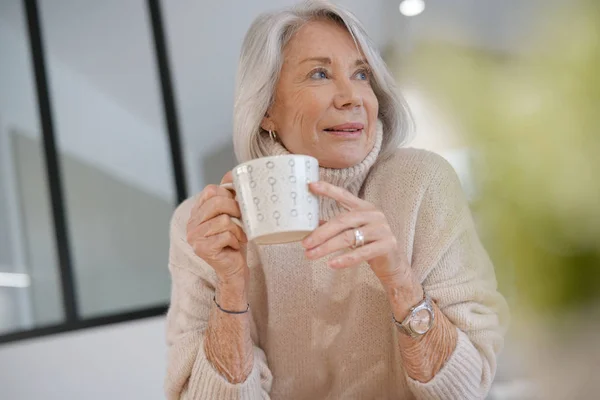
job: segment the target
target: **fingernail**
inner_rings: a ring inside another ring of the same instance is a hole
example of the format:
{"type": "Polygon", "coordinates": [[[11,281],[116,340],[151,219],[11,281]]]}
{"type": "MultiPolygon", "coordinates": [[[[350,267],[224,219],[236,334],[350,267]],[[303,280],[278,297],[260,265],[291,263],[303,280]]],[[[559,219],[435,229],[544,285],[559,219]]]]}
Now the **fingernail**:
{"type": "Polygon", "coordinates": [[[332,267],[336,267],[340,265],[340,260],[336,259],[335,259],[328,261],[328,266],[332,267]]]}

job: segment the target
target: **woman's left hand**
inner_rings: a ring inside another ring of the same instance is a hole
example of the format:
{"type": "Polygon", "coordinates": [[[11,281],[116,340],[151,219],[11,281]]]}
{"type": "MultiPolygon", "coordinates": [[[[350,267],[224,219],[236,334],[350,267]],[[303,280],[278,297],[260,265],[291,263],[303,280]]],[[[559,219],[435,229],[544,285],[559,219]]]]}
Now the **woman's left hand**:
{"type": "Polygon", "coordinates": [[[397,239],[393,233],[383,212],[371,203],[357,197],[344,189],[323,181],[310,183],[310,190],[316,195],[328,197],[335,200],[348,211],[324,223],[303,240],[302,244],[306,249],[306,254],[309,259],[317,259],[338,251],[351,249],[329,260],[328,265],[333,268],[338,269],[354,266],[366,261],[385,288],[389,288],[400,285],[405,289],[412,288],[414,283],[407,257],[400,247],[397,239]],[[364,236],[364,245],[355,248],[355,229],[360,229],[364,236]]]}

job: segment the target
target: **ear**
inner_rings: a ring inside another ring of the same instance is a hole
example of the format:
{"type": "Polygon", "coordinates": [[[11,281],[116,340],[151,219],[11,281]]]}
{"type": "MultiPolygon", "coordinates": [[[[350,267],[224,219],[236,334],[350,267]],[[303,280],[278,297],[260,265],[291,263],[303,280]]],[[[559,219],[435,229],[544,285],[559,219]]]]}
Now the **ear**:
{"type": "Polygon", "coordinates": [[[267,113],[263,118],[260,126],[263,130],[268,131],[274,131],[275,129],[275,125],[271,118],[270,118],[267,113]]]}

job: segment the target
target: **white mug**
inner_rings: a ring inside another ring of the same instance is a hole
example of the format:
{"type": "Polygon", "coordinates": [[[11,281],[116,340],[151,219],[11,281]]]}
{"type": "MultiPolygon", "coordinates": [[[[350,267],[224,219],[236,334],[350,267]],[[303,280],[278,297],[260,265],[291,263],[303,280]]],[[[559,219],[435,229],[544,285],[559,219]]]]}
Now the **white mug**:
{"type": "Polygon", "coordinates": [[[248,238],[258,244],[282,244],[301,240],[319,226],[319,202],[317,197],[309,191],[308,183],[317,181],[319,177],[319,170],[318,161],[313,157],[302,155],[281,155],[255,159],[241,164],[233,169],[233,177],[234,183],[220,185],[226,188],[234,188],[236,193],[236,199],[240,205],[243,224],[236,221],[244,230],[248,238]]]}

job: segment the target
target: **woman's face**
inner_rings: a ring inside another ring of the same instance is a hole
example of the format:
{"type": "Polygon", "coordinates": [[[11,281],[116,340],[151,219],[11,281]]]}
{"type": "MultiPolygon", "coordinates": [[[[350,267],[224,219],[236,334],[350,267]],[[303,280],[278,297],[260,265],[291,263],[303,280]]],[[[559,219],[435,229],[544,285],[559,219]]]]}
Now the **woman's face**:
{"type": "Polygon", "coordinates": [[[295,34],[284,49],[284,61],[276,89],[274,101],[261,125],[262,129],[275,131],[286,148],[292,153],[309,155],[318,159],[321,166],[332,168],[345,168],[360,163],[372,149],[375,140],[378,111],[378,101],[371,87],[369,67],[347,30],[333,22],[325,21],[314,21],[306,24],[295,34]]]}

